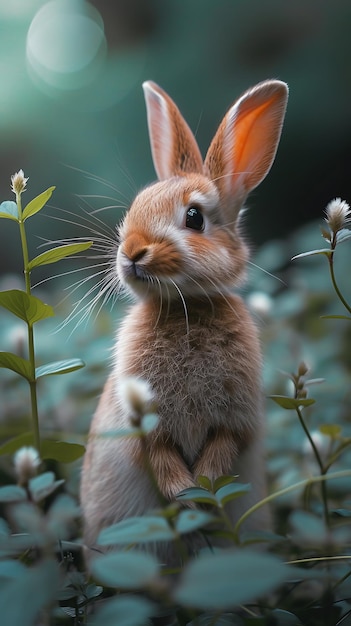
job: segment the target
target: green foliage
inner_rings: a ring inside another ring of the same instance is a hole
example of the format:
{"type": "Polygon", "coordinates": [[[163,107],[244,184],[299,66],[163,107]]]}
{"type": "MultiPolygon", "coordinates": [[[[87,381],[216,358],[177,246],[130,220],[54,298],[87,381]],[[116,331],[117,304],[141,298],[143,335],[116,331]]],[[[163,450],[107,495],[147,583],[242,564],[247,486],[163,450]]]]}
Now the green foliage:
{"type": "MultiPolygon", "coordinates": [[[[343,225],[334,230],[330,215],[322,233],[329,246],[320,250],[314,238],[318,230],[314,225],[294,235],[289,243],[271,242],[259,252],[256,262],[271,274],[281,274],[288,288],[268,274],[251,274],[248,304],[263,318],[262,331],[266,362],[264,377],[267,400],[268,426],[267,446],[270,489],[266,499],[254,505],[232,526],[226,515],[226,505],[248,493],[252,486],[240,483],[240,476],[222,476],[213,481],[201,475],[196,486],[178,493],[177,500],[141,517],[128,518],[101,530],[90,572],[86,573],[82,554],[80,521],[74,463],[85,453],[80,433],[88,427],[79,422],[79,415],[90,415],[104,375],[101,356],[107,345],[95,329],[100,322],[112,328],[110,317],[103,311],[93,329],[81,334],[79,328],[66,345],[54,334],[53,307],[31,293],[30,275],[38,266],[51,264],[89,248],[90,242],[65,244],[29,259],[24,223],[42,210],[54,190],[53,186],[21,208],[21,194],[17,192],[16,201],[0,204],[0,216],[19,225],[24,264],[25,290],[7,289],[0,292],[4,323],[0,335],[4,349],[0,354],[2,405],[0,409],[0,471],[3,477],[0,493],[0,599],[3,623],[7,625],[138,626],[151,623],[151,618],[168,616],[170,623],[193,626],[310,625],[347,623],[350,618],[351,585],[350,581],[351,509],[350,494],[351,430],[349,415],[350,342],[351,338],[348,271],[351,262],[350,231],[343,225]],[[277,532],[244,532],[244,522],[259,508],[268,503],[272,504],[277,532]],[[171,542],[180,559],[177,571],[169,572],[151,553],[154,542],[171,542]],[[208,547],[189,555],[187,536],[196,532],[208,547]],[[73,420],[76,433],[64,434],[57,406],[73,420]],[[83,384],[80,375],[60,376],[82,369],[84,361],[74,356],[78,344],[88,365],[83,384]],[[8,340],[17,324],[26,327],[25,341],[8,340]],[[213,537],[225,538],[227,547],[223,550],[211,546],[213,537]],[[38,391],[42,416],[39,432],[36,396],[38,391]],[[310,249],[289,262],[291,252],[310,249]],[[30,404],[22,391],[27,383],[30,389],[30,404]],[[323,263],[329,269],[330,281],[323,271],[323,263]],[[266,547],[265,551],[255,549],[256,544],[266,547]],[[37,460],[32,449],[41,450],[37,460]],[[14,417],[22,410],[23,420],[14,417]]],[[[147,414],[123,432],[106,432],[105,437],[144,437],[157,426],[157,415],[147,414]]]]}

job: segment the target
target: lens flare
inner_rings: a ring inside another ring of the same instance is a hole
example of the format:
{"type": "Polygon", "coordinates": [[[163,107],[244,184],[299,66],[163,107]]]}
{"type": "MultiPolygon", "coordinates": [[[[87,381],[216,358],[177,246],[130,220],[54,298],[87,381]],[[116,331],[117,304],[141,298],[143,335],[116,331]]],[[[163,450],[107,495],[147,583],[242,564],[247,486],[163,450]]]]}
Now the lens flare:
{"type": "Polygon", "coordinates": [[[33,79],[40,82],[43,87],[52,91],[78,90],[92,82],[103,65],[106,57],[107,47],[102,18],[98,11],[90,4],[82,0],[51,0],[37,12],[28,30],[26,46],[27,62],[33,79]]]}

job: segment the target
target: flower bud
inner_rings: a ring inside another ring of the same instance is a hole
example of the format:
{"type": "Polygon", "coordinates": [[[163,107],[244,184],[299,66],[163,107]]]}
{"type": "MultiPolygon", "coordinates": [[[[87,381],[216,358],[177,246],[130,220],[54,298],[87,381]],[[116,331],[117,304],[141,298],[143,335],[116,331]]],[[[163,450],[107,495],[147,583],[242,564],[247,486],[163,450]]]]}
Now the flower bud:
{"type": "Polygon", "coordinates": [[[326,208],[326,216],[325,220],[333,233],[335,233],[342,229],[345,225],[350,219],[351,212],[350,207],[347,203],[340,198],[336,198],[329,203],[326,208]]]}
{"type": "Polygon", "coordinates": [[[22,169],[21,168],[18,172],[11,176],[11,189],[16,195],[20,195],[21,193],[25,191],[28,178],[24,178],[24,173],[22,169]]]}
{"type": "Polygon", "coordinates": [[[155,403],[153,393],[149,384],[147,381],[136,377],[129,377],[119,382],[119,390],[121,399],[123,403],[124,407],[133,426],[139,426],[141,418],[148,413],[153,413],[155,410],[155,403]]]}
{"type": "Polygon", "coordinates": [[[298,376],[301,377],[307,374],[307,373],[309,369],[305,363],[305,362],[302,361],[299,366],[298,371],[298,376]]]}
{"type": "Polygon", "coordinates": [[[29,446],[27,447],[23,447],[18,450],[17,451],[14,456],[14,462],[15,470],[18,480],[18,485],[26,485],[31,478],[37,474],[37,470],[41,463],[39,455],[37,451],[34,447],[29,446]]]}

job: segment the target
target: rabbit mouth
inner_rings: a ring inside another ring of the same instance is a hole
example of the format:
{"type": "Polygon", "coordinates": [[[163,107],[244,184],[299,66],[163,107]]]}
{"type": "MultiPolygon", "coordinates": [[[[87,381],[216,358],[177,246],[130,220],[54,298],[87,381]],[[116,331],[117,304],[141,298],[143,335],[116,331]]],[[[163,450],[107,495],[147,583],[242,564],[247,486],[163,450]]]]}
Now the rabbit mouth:
{"type": "Polygon", "coordinates": [[[131,260],[127,263],[124,263],[122,269],[122,278],[128,283],[138,282],[149,283],[151,278],[147,272],[136,262],[131,260]]]}

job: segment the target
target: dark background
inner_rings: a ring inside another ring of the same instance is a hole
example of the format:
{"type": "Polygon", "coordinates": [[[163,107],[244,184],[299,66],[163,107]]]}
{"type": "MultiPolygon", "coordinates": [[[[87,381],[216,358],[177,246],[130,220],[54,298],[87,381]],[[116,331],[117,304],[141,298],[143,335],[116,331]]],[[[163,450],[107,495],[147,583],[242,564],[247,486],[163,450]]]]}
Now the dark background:
{"type": "MultiPolygon", "coordinates": [[[[81,0],[54,0],[48,3],[37,0],[0,1],[0,201],[11,199],[10,175],[22,167],[29,180],[24,202],[51,185],[57,186],[50,205],[73,212],[79,222],[79,207],[127,206],[139,188],[154,179],[141,83],[150,78],[163,86],[175,100],[193,129],[204,153],[221,118],[230,104],[243,90],[263,79],[275,77],[289,82],[290,98],[286,121],[276,161],[267,179],[250,197],[246,229],[255,247],[270,239],[288,237],[294,228],[321,214],[327,203],[336,196],[351,200],[350,178],[351,4],[349,0],[215,0],[96,0],[89,4],[81,0]],[[104,197],[80,200],[79,195],[104,197]]],[[[21,268],[16,224],[2,219],[1,228],[0,264],[2,273],[21,268]]],[[[78,226],[38,217],[31,227],[39,237],[52,239],[84,235],[78,226]]],[[[122,209],[111,208],[98,215],[112,225],[119,220],[122,209]]]]}

